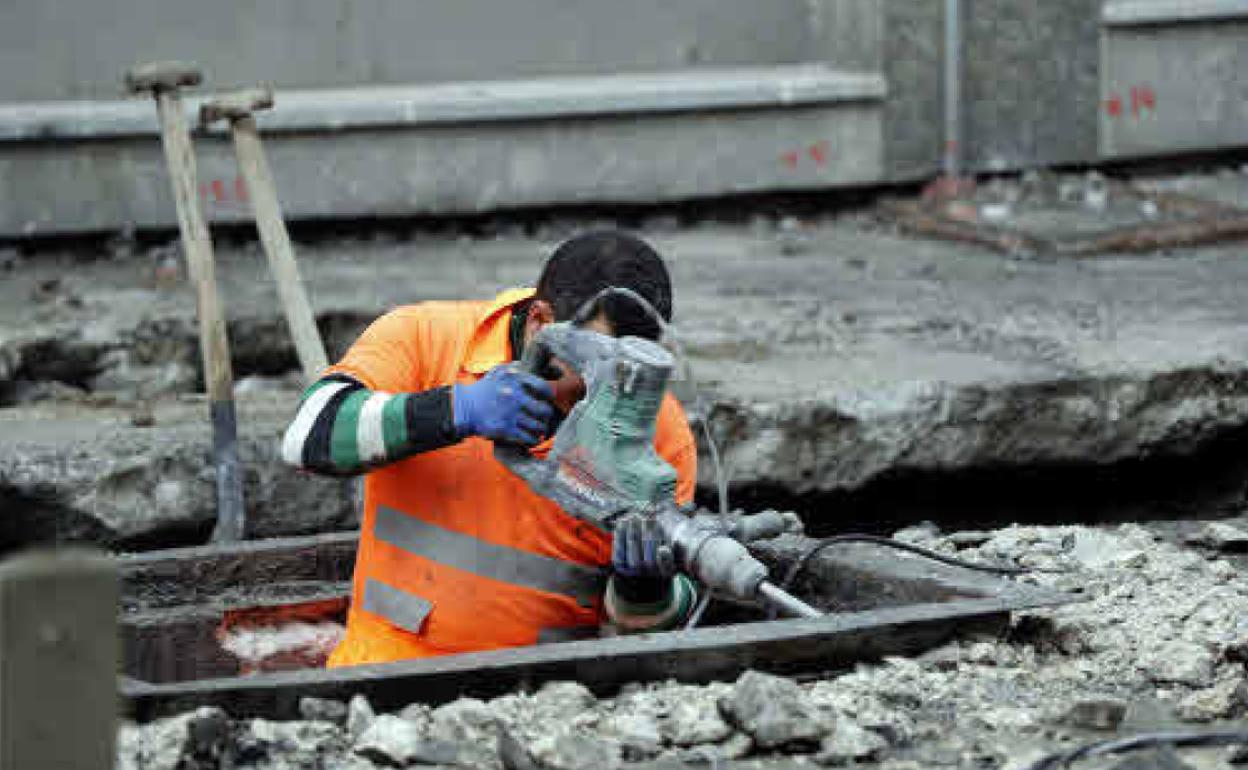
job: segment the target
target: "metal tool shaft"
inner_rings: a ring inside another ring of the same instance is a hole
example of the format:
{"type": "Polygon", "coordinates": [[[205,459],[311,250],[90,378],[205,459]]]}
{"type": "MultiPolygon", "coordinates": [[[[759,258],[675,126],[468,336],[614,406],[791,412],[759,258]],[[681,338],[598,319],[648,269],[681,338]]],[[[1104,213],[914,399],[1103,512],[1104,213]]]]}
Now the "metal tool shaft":
{"type": "Polygon", "coordinates": [[[784,613],[793,617],[816,618],[823,617],[824,613],[793,596],[769,581],[763,581],[758,588],[759,597],[784,613]]]}

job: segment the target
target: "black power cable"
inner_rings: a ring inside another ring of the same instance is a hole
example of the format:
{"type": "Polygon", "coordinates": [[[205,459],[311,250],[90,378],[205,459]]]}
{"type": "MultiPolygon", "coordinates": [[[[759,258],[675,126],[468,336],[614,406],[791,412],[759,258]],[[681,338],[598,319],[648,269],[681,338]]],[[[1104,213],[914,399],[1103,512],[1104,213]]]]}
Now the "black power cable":
{"type": "Polygon", "coordinates": [[[913,553],[944,564],[988,573],[1006,575],[1018,575],[1044,571],[1057,571],[1006,565],[996,565],[975,563],[948,556],[926,548],[885,537],[865,534],[844,534],[821,539],[805,551],[790,568],[781,584],[781,588],[789,590],[797,576],[819,552],[832,545],[855,542],[864,542],[913,553]]]}
{"type": "Polygon", "coordinates": [[[1217,731],[1163,732],[1141,734],[1133,736],[1094,743],[1069,751],[1051,754],[1027,766],[1024,770],[1050,770],[1067,767],[1073,762],[1081,759],[1155,747],[1207,747],[1237,745],[1248,745],[1248,730],[1217,731]]]}
{"type": "MultiPolygon", "coordinates": [[[[783,590],[790,591],[798,576],[818,553],[833,545],[858,542],[872,544],[912,553],[937,562],[957,567],[994,574],[1013,576],[1039,572],[1061,573],[1064,571],[1039,568],[975,563],[948,556],[926,548],[885,537],[865,534],[845,534],[825,538],[818,541],[804,552],[789,569],[780,585],[783,590]]],[[[773,608],[768,614],[770,620],[778,616],[773,608]]]]}

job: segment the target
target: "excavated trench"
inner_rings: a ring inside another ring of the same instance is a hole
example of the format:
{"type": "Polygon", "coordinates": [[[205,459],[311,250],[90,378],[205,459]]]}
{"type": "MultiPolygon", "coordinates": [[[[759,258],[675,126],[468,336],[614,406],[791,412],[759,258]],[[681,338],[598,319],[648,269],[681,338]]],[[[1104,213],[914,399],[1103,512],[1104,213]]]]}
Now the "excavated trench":
{"type": "MultiPolygon", "coordinates": [[[[749,510],[775,509],[797,511],[812,536],[857,532],[887,535],[911,525],[930,521],[944,531],[993,529],[1013,524],[1088,525],[1159,521],[1219,519],[1242,513],[1248,500],[1248,426],[1240,426],[1202,444],[1190,454],[1133,458],[1105,464],[1077,463],[976,467],[943,472],[906,470],[885,472],[858,489],[803,494],[775,485],[754,484],[733,487],[730,492],[731,506],[749,510]]],[[[698,503],[717,508],[715,489],[703,486],[698,489],[698,503]]]]}

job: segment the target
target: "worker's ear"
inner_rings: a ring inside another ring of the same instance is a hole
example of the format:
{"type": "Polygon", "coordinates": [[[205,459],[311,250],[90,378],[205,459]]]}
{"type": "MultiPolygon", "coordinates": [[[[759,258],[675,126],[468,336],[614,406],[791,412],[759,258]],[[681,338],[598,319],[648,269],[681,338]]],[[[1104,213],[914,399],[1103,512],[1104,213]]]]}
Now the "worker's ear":
{"type": "Polygon", "coordinates": [[[529,306],[525,322],[524,335],[526,343],[530,342],[541,328],[555,321],[553,306],[545,300],[535,300],[529,306]]]}

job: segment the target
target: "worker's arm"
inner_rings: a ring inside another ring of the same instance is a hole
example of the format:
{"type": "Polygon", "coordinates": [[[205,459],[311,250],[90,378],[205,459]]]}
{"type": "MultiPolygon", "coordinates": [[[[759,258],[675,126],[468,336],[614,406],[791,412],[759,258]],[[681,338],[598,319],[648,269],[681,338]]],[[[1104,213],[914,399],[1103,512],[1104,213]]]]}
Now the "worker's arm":
{"type": "Polygon", "coordinates": [[[460,354],[454,326],[440,326],[437,312],[421,306],[407,306],[383,315],[366,330],[337,365],[306,391],[297,413],[283,438],[282,457],[288,464],[326,475],[355,475],[424,452],[439,449],[473,436],[525,445],[538,443],[553,411],[549,384],[513,365],[497,366],[476,382],[449,384],[445,380],[446,359],[460,354]]]}
{"type": "Polygon", "coordinates": [[[421,392],[395,394],[373,391],[346,374],[334,373],[320,380],[306,391],[299,410],[283,440],[282,455],[286,462],[303,469],[328,475],[355,475],[420,453],[440,449],[472,435],[529,446],[539,442],[553,410],[549,384],[510,365],[496,367],[475,383],[438,387],[421,392]]]}
{"type": "Polygon", "coordinates": [[[393,394],[374,391],[347,375],[336,373],[322,378],[307,389],[294,419],[287,430],[282,443],[282,456],[286,463],[312,472],[330,475],[353,475],[423,452],[445,447],[459,440],[454,427],[451,387],[440,387],[422,392],[393,394]]]}

